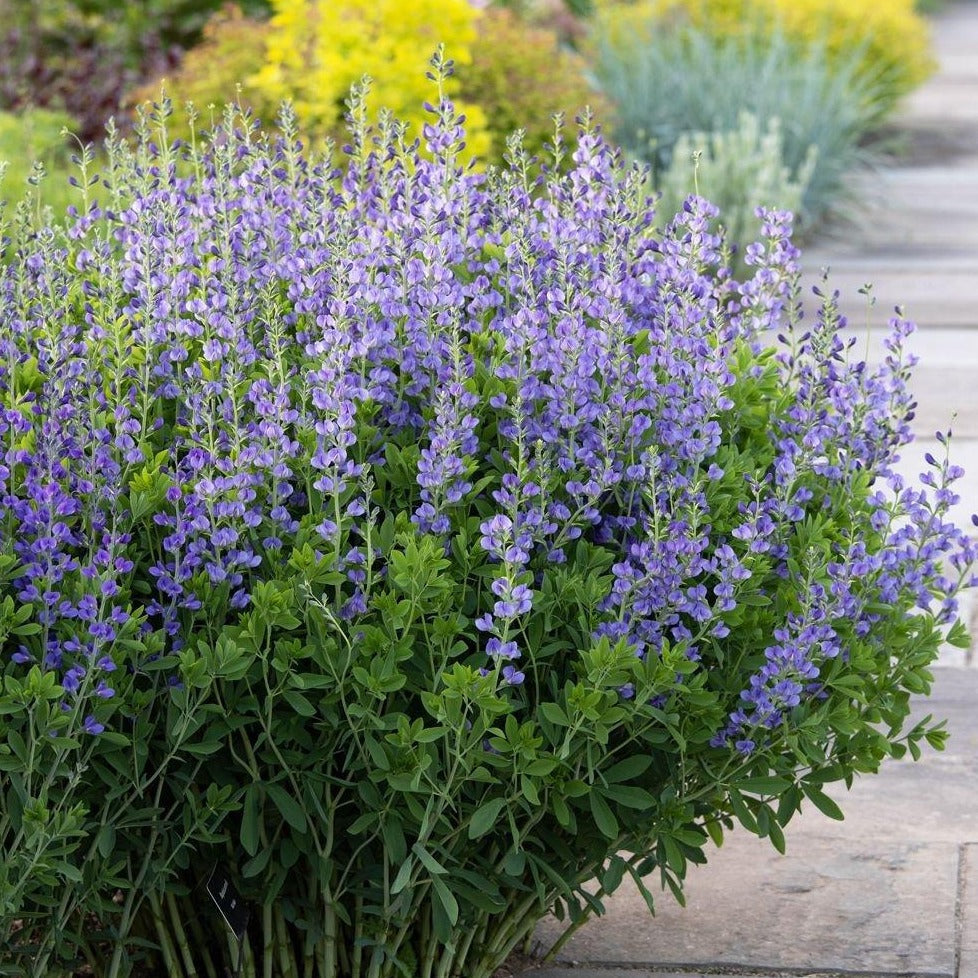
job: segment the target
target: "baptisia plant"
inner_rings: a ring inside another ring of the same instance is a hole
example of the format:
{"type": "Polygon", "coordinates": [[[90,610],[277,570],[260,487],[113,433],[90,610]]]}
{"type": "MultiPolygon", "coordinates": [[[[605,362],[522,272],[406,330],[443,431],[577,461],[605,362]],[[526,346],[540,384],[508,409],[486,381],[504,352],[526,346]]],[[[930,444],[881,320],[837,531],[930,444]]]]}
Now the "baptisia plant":
{"type": "Polygon", "coordinates": [[[952,624],[974,550],[948,518],[958,469],[937,458],[919,486],[904,485],[892,466],[909,435],[907,322],[894,318],[883,364],[853,363],[832,295],[803,317],[788,214],[767,212],[743,282],[731,280],[708,202],[691,197],[660,236],[643,183],[584,121],[569,167],[558,130],[551,166],[537,173],[514,139],[507,168],[480,172],[459,165],[463,122],[441,97],[419,144],[391,117],[367,132],[361,92],[354,92],[347,155],[309,160],[285,111],[280,134],[267,138],[231,109],[215,134],[170,146],[163,109],[134,149],[110,137],[106,177],[96,186],[82,157],[78,214],[65,225],[34,226],[21,208],[0,274],[0,638],[3,656],[0,837],[0,957],[28,975],[46,976],[86,957],[97,974],[259,975],[286,978],[487,977],[551,909],[573,929],[629,876],[651,904],[660,886],[680,897],[684,876],[736,822],[783,849],[783,826],[808,805],[840,815],[823,788],[944,737],[939,724],[907,725],[909,694],[930,688],[928,667],[952,624]],[[202,885],[217,865],[251,910],[238,942],[209,904],[202,885]]]}

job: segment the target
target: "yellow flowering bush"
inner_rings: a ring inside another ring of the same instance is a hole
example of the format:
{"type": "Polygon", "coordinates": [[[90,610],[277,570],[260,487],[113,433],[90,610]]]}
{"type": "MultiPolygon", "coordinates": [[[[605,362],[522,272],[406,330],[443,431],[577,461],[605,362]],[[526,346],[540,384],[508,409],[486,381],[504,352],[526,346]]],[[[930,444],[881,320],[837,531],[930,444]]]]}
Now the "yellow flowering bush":
{"type": "Polygon", "coordinates": [[[484,112],[490,128],[491,142],[487,155],[489,162],[501,163],[506,147],[506,138],[519,127],[524,131],[523,146],[530,155],[542,156],[554,133],[553,115],[560,112],[571,123],[582,109],[589,105],[600,123],[606,121],[611,113],[607,103],[586,78],[587,65],[579,55],[563,47],[554,31],[528,23],[511,10],[495,8],[487,10],[478,22],[478,39],[471,62],[458,70],[463,99],[480,107],[484,112]]]}
{"type": "MultiPolygon", "coordinates": [[[[268,123],[275,119],[279,106],[279,100],[266,97],[252,81],[264,62],[269,24],[246,16],[236,5],[228,4],[214,15],[204,28],[201,42],[187,52],[178,68],[163,78],[143,86],[132,92],[128,102],[133,105],[158,99],[162,88],[178,108],[191,102],[199,114],[198,127],[210,128],[212,115],[220,118],[222,106],[231,99],[251,109],[257,117],[268,123]]],[[[176,111],[168,121],[168,131],[172,137],[189,138],[190,122],[186,112],[176,111]]]]}
{"type": "MultiPolygon", "coordinates": [[[[423,70],[435,48],[441,43],[461,70],[472,61],[480,11],[467,0],[273,0],[264,63],[250,82],[265,101],[292,100],[302,129],[311,132],[334,134],[342,132],[346,100],[352,85],[368,74],[372,80],[367,107],[369,116],[375,120],[381,107],[390,109],[399,119],[410,124],[410,134],[418,135],[425,120],[424,102],[431,99],[432,87],[423,70]]],[[[483,109],[459,99],[458,76],[448,79],[445,87],[467,119],[467,156],[484,156],[491,143],[483,109]]]]}
{"type": "Polygon", "coordinates": [[[885,87],[889,106],[926,78],[934,67],[927,24],[915,10],[913,0],[633,0],[598,0],[598,15],[603,30],[622,37],[646,36],[652,42],[657,24],[685,21],[698,28],[705,28],[722,36],[737,36],[752,30],[780,30],[790,39],[806,46],[823,44],[831,61],[849,60],[855,50],[861,52],[862,72],[885,87]]]}
{"type": "MultiPolygon", "coordinates": [[[[468,144],[466,156],[501,163],[509,134],[519,127],[525,131],[524,146],[531,155],[541,155],[554,130],[552,116],[560,111],[571,121],[586,105],[591,107],[599,122],[609,120],[609,105],[587,81],[585,60],[561,45],[555,32],[528,22],[508,9],[491,8],[483,11],[463,0],[435,4],[435,0],[406,0],[387,9],[355,0],[341,5],[332,0],[278,0],[270,23],[247,17],[234,5],[226,5],[205,27],[201,44],[188,52],[177,70],[133,92],[129,104],[155,100],[163,89],[177,107],[192,101],[201,116],[200,126],[208,126],[212,112],[207,109],[233,99],[269,124],[284,98],[293,101],[304,138],[343,137],[345,104],[351,86],[367,74],[373,79],[367,101],[373,122],[381,105],[412,124],[412,136],[419,134],[424,118],[423,102],[433,97],[433,87],[425,75],[425,65],[436,46],[444,41],[449,56],[456,62],[456,74],[445,82],[449,94],[467,115],[468,144]]],[[[190,129],[186,115],[178,111],[170,120],[171,135],[187,138],[190,129]]]]}

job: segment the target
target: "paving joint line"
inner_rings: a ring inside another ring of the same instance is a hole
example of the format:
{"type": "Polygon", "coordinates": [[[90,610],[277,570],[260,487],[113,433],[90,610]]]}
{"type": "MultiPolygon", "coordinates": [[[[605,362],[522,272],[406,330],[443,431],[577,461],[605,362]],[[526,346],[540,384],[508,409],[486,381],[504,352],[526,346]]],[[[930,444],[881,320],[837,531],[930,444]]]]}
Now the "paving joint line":
{"type": "MultiPolygon", "coordinates": [[[[801,967],[742,965],[734,963],[706,962],[698,964],[600,961],[576,961],[554,962],[542,967],[564,969],[568,971],[587,969],[598,971],[629,971],[668,975],[742,976],[746,978],[958,978],[957,971],[958,961],[955,957],[955,972],[910,970],[900,971],[845,969],[829,969],[814,967],[801,967]]],[[[532,978],[533,970],[527,972],[527,978],[532,978]]]]}
{"type": "Polygon", "coordinates": [[[970,843],[959,843],[958,848],[958,860],[955,901],[954,938],[954,955],[953,960],[954,978],[959,978],[962,954],[962,944],[964,928],[964,911],[967,886],[968,852],[970,843]]]}

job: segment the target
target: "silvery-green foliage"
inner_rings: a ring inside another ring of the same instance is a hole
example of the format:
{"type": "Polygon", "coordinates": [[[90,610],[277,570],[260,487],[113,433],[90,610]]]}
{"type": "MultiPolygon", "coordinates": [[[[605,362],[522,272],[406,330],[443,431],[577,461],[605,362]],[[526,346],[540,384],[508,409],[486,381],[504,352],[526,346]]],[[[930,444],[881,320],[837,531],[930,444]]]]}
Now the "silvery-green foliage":
{"type": "Polygon", "coordinates": [[[763,127],[754,113],[742,112],[736,128],[728,131],[682,133],[675,143],[670,165],[654,177],[654,185],[661,195],[658,207],[660,215],[674,215],[690,194],[697,193],[709,199],[720,211],[719,222],[724,228],[727,242],[734,250],[737,274],[746,270],[742,262],[742,248],[759,237],[762,224],[757,208],[770,208],[799,213],[817,162],[817,149],[813,145],[794,175],[784,161],[784,138],[781,120],[773,116],[763,127]]]}
{"type": "Polygon", "coordinates": [[[743,112],[752,114],[763,133],[774,119],[782,126],[782,161],[796,183],[815,154],[799,210],[805,221],[811,224],[832,211],[833,205],[846,200],[847,177],[873,160],[864,143],[880,119],[880,87],[859,71],[858,51],[854,51],[851,63],[830,66],[819,48],[800,49],[780,35],[756,36],[749,31],[739,38],[720,38],[707,31],[667,25],[634,34],[603,34],[599,26],[594,41],[596,77],[603,91],[617,104],[615,138],[631,153],[662,171],[670,165],[680,136],[691,133],[729,133],[739,129],[743,112]]]}

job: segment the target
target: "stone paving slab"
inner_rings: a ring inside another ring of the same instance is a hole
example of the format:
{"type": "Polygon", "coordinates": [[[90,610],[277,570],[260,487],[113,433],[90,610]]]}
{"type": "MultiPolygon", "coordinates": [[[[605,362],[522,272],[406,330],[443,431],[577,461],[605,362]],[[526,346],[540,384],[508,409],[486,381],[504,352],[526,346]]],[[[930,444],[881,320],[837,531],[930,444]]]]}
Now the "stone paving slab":
{"type": "MultiPolygon", "coordinates": [[[[839,972],[955,974],[955,904],[957,896],[958,846],[952,843],[892,842],[879,844],[861,837],[806,837],[802,846],[796,839],[788,857],[781,857],[768,844],[736,831],[710,858],[708,866],[693,869],[687,883],[687,908],[681,908],[650,878],[651,892],[661,895],[655,919],[649,915],[642,898],[632,886],[625,886],[608,901],[608,916],[596,926],[587,926],[574,936],[557,957],[560,963],[722,967],[757,970],[810,969],[839,972]]],[[[555,937],[561,931],[551,924],[540,928],[541,941],[555,937]]]]}
{"type": "MultiPolygon", "coordinates": [[[[950,427],[957,440],[952,444],[952,454],[966,450],[958,445],[963,440],[978,438],[978,371],[971,369],[946,368],[926,366],[922,363],[915,366],[908,387],[917,402],[913,427],[918,436],[931,439],[937,431],[947,431],[950,427]]],[[[978,332],[973,343],[978,347],[978,332]]]]}
{"type": "Polygon", "coordinates": [[[946,751],[938,752],[925,748],[920,762],[907,759],[883,764],[878,774],[856,779],[851,791],[840,785],[829,786],[828,792],[845,811],[845,822],[832,822],[813,812],[811,818],[804,814],[787,829],[788,860],[812,839],[840,838],[864,840],[870,845],[898,845],[908,841],[957,845],[978,841],[978,669],[934,668],[935,681],[931,696],[914,699],[913,723],[927,716],[946,720],[950,735],[946,751]]]}
{"type": "MultiPolygon", "coordinates": [[[[693,975],[714,972],[760,975],[830,973],[978,978],[978,670],[937,669],[933,695],[914,704],[915,718],[930,713],[947,719],[951,737],[946,753],[927,750],[921,760],[886,763],[878,775],[858,779],[850,793],[836,785],[831,791],[848,816],[843,823],[831,822],[816,812],[804,812],[787,830],[788,854],[782,858],[766,843],[735,830],[721,849],[708,853],[709,865],[692,869],[687,884],[688,907],[682,909],[663,893],[653,919],[635,890],[624,888],[609,901],[609,915],[588,924],[566,945],[555,967],[526,973],[527,978],[591,978],[632,975],[675,971],[693,975]]],[[[560,933],[555,923],[545,923],[538,933],[538,954],[560,933]]],[[[648,880],[653,893],[660,892],[655,877],[648,880]]]]}
{"type": "MultiPolygon", "coordinates": [[[[563,967],[548,967],[524,971],[520,977],[524,975],[528,978],[707,978],[704,973],[696,970],[680,972],[629,968],[597,968],[584,966],[571,968],[563,967]]],[[[737,972],[745,978],[781,978],[781,975],[737,972]]]]}
{"type": "MultiPolygon", "coordinates": [[[[858,290],[871,284],[875,305],[869,316],[872,324],[887,320],[898,305],[907,317],[923,328],[978,328],[978,249],[976,259],[972,265],[955,268],[937,263],[931,272],[923,271],[907,262],[898,267],[888,269],[867,261],[843,267],[831,268],[829,286],[840,291],[839,311],[857,326],[867,321],[867,300],[858,290]]],[[[818,265],[807,265],[812,271],[803,281],[813,285],[820,283],[820,260],[818,265]]]]}

